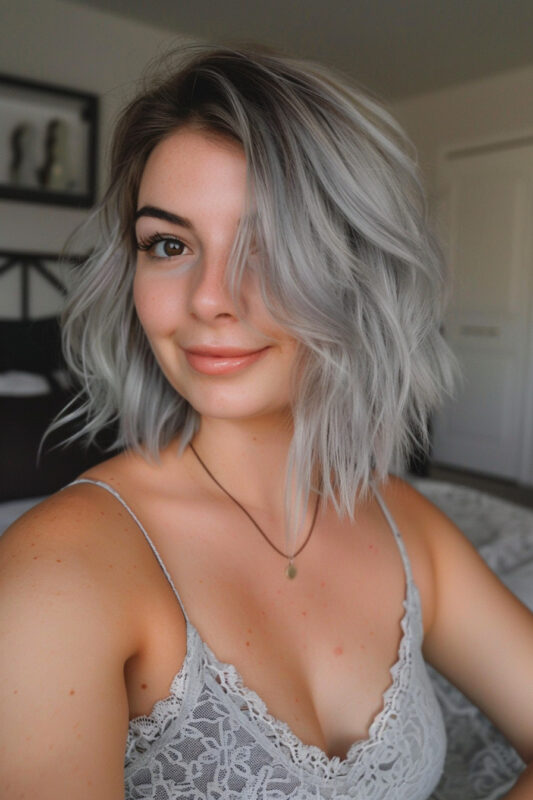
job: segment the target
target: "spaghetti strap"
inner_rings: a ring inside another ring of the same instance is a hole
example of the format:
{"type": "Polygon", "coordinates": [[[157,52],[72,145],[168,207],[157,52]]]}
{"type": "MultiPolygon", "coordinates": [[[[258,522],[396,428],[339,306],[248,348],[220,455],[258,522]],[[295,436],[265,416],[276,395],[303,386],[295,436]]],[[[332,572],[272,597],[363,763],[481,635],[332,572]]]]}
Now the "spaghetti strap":
{"type": "Polygon", "coordinates": [[[79,478],[68,484],[64,488],[78,484],[86,483],[98,486],[110,493],[119,501],[135,522],[141,531],[152,550],[179,603],[187,624],[189,624],[189,620],[188,616],[178,592],[166,567],[156,548],[144,527],[136,515],[117,491],[104,481],[86,478],[79,478]]]}
{"type": "Polygon", "coordinates": [[[400,532],[392,516],[381,495],[373,483],[372,484],[372,490],[389,525],[393,533],[401,556],[405,572],[408,591],[410,595],[413,584],[413,579],[410,561],[400,532]]]}

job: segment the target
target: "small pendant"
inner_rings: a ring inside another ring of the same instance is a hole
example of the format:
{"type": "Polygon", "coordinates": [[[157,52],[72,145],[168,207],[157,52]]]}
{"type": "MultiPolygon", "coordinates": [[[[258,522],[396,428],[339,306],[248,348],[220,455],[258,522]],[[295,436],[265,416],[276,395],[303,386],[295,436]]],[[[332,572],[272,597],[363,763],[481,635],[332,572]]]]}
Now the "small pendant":
{"type": "Polygon", "coordinates": [[[295,578],[297,574],[297,569],[293,563],[294,562],[290,561],[285,570],[285,573],[288,579],[292,579],[291,580],[295,578]]]}

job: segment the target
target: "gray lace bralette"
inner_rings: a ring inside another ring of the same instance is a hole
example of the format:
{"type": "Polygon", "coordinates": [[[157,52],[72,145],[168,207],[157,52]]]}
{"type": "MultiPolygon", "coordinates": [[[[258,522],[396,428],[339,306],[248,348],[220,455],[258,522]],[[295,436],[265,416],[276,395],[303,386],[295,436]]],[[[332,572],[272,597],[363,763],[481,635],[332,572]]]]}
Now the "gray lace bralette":
{"type": "Polygon", "coordinates": [[[150,714],[130,720],[125,751],[125,800],[237,800],[355,800],[427,800],[438,783],[443,768],[446,746],[444,723],[421,652],[423,633],[420,599],[401,536],[377,489],[373,491],[396,539],[406,572],[406,592],[398,657],[390,672],[392,681],[383,695],[383,706],[371,724],[367,738],[353,743],[344,759],[327,756],[320,748],[302,743],[287,724],[271,716],[259,695],[245,686],[235,666],[219,661],[190,621],[168,571],[143,526],[115,489],[100,480],[80,479],[72,483],[92,483],[108,491],[124,506],[144,535],[171,586],[182,609],[187,627],[187,651],[183,664],[171,683],[169,696],[156,702],[150,714]]]}

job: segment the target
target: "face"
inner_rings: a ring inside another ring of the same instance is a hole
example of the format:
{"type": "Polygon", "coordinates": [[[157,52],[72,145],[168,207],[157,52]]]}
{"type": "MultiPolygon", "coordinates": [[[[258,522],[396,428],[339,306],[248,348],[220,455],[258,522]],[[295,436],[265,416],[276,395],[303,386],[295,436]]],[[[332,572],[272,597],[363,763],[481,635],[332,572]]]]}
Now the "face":
{"type": "Polygon", "coordinates": [[[134,296],[137,313],[159,364],[170,383],[202,416],[237,419],[285,415],[290,407],[290,379],[296,354],[297,342],[275,323],[264,306],[253,270],[246,272],[242,284],[243,319],[239,319],[224,281],[228,260],[245,204],[246,180],[246,161],[241,147],[229,140],[208,137],[202,132],[183,127],[158,144],[149,157],[141,181],[137,206],[136,237],[138,249],[134,296]],[[254,325],[252,331],[244,322],[254,325]]]}

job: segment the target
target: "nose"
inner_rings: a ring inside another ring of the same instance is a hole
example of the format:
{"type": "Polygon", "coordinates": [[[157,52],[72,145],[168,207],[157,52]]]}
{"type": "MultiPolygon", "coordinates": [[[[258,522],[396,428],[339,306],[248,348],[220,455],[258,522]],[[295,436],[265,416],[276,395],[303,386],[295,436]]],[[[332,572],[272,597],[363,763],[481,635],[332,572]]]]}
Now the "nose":
{"type": "Polygon", "coordinates": [[[188,309],[190,314],[206,323],[218,318],[233,318],[237,316],[229,290],[227,278],[227,270],[229,258],[229,253],[226,248],[220,251],[205,251],[201,256],[191,274],[188,296],[188,309]]]}

